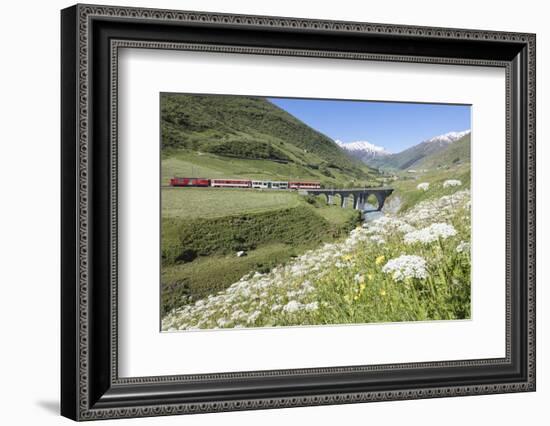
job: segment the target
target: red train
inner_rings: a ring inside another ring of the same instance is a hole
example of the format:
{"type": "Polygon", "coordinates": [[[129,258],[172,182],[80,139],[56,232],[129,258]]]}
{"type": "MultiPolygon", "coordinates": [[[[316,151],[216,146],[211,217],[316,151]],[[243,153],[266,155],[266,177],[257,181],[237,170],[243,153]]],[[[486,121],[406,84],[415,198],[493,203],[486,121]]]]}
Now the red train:
{"type": "Polygon", "coordinates": [[[225,178],[221,179],[197,178],[193,177],[174,177],[170,179],[170,186],[177,187],[215,187],[238,188],[278,189],[320,189],[321,187],[320,182],[310,181],[294,181],[290,182],[246,180],[240,179],[229,179],[225,178]]]}
{"type": "Polygon", "coordinates": [[[180,187],[206,187],[210,186],[210,179],[202,178],[188,178],[184,177],[182,178],[176,177],[170,178],[170,186],[180,187]]]}

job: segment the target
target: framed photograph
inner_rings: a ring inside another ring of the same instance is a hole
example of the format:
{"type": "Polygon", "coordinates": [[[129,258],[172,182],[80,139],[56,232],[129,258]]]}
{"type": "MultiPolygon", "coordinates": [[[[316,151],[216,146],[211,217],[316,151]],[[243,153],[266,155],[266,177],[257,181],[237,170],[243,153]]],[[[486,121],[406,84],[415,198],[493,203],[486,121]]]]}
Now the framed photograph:
{"type": "Polygon", "coordinates": [[[76,5],[61,11],[62,91],[62,306],[61,413],[74,421],[529,391],[535,391],[535,34],[85,5],[76,5]]]}

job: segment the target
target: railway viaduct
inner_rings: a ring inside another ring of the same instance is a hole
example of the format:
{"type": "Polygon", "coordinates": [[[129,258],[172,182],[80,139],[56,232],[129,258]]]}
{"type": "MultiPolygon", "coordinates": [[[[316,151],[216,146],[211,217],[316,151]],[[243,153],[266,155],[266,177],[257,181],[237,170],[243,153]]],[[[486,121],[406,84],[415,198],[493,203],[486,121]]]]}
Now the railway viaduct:
{"type": "Polygon", "coordinates": [[[353,199],[353,205],[356,210],[364,210],[365,204],[370,195],[374,195],[378,202],[377,210],[379,211],[383,208],[386,198],[393,192],[393,188],[353,188],[351,189],[303,189],[299,191],[304,195],[324,195],[326,198],[329,205],[334,204],[334,196],[340,196],[340,207],[345,208],[350,197],[353,199]]]}

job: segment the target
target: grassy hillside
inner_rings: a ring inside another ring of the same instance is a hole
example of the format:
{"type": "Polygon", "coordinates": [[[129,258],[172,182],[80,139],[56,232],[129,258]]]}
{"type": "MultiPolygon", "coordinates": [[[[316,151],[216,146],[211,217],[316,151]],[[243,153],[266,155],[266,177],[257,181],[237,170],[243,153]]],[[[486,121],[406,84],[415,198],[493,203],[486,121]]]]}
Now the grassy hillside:
{"type": "Polygon", "coordinates": [[[470,149],[471,137],[469,134],[449,145],[440,151],[425,157],[414,165],[415,168],[426,169],[447,168],[454,165],[466,163],[469,163],[471,158],[471,147],[470,149]]]}
{"type": "Polygon", "coordinates": [[[233,177],[304,178],[323,180],[329,184],[372,181],[376,176],[376,172],[358,161],[350,158],[328,137],[318,132],[263,98],[237,96],[161,94],[161,130],[163,153],[163,162],[169,162],[168,166],[163,168],[163,178],[167,179],[171,173],[197,166],[198,173],[203,166],[206,172],[216,169],[226,177],[229,172],[233,177]],[[268,172],[248,176],[255,169],[268,172]]]}
{"type": "Polygon", "coordinates": [[[224,289],[249,272],[265,272],[322,243],[332,241],[344,236],[359,223],[360,215],[358,211],[328,205],[320,198],[302,197],[295,193],[285,192],[207,189],[167,189],[163,189],[162,239],[162,312],[167,312],[190,301],[199,299],[224,289]],[[245,250],[247,256],[237,257],[236,251],[245,250]]]}
{"type": "Polygon", "coordinates": [[[356,178],[339,169],[334,168],[318,169],[297,163],[283,163],[265,160],[246,159],[220,156],[214,154],[183,151],[177,151],[162,160],[162,184],[166,186],[172,176],[200,176],[212,178],[232,177],[252,179],[279,180],[318,180],[325,187],[343,187],[376,186],[380,184],[378,174],[372,174],[367,178],[356,178]]]}
{"type": "Polygon", "coordinates": [[[461,181],[461,189],[466,188],[470,188],[470,182],[471,176],[470,163],[466,163],[449,167],[449,168],[429,170],[424,173],[420,172],[408,177],[408,179],[401,179],[391,183],[394,191],[386,202],[387,206],[395,198],[399,199],[400,209],[401,212],[409,210],[420,202],[451,194],[456,191],[456,187],[443,188],[443,184],[446,180],[453,179],[457,179],[461,181]],[[417,188],[420,183],[429,183],[429,191],[424,191],[417,188]]]}

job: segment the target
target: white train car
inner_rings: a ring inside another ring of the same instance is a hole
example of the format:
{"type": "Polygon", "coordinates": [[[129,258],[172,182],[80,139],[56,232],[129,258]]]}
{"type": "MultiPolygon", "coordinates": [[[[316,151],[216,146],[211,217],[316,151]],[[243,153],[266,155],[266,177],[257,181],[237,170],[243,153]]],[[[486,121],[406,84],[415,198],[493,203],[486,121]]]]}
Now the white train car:
{"type": "Polygon", "coordinates": [[[264,181],[252,180],[251,183],[251,187],[257,189],[268,189],[268,181],[264,181]]]}
{"type": "Polygon", "coordinates": [[[283,181],[272,181],[271,183],[271,187],[272,189],[276,189],[285,190],[289,188],[288,183],[289,182],[283,181]]]}
{"type": "Polygon", "coordinates": [[[241,188],[250,188],[251,186],[251,181],[249,180],[233,179],[211,179],[211,187],[218,187],[241,188]]]}
{"type": "Polygon", "coordinates": [[[288,187],[291,189],[320,189],[321,187],[320,182],[314,181],[293,181],[288,183],[288,187]]]}
{"type": "Polygon", "coordinates": [[[270,189],[285,190],[289,188],[288,182],[284,181],[266,181],[255,180],[251,181],[251,187],[257,189],[270,189]]]}

